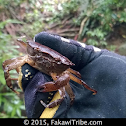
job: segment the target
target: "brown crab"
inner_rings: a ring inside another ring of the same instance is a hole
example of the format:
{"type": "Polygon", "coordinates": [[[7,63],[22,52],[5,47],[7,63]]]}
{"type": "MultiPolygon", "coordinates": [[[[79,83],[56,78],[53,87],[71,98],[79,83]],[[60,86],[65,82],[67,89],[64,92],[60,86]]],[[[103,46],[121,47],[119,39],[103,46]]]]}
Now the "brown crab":
{"type": "Polygon", "coordinates": [[[27,55],[16,58],[11,59],[3,62],[3,66],[4,74],[7,86],[13,91],[16,93],[19,93],[13,89],[11,82],[11,80],[13,80],[14,79],[10,77],[9,71],[13,69],[17,69],[26,63],[27,63],[31,66],[40,71],[51,76],[54,81],[55,82],[47,82],[41,85],[38,89],[39,92],[49,92],[58,90],[61,97],[61,98],[54,101],[46,105],[42,100],[40,101],[43,106],[51,108],[61,103],[63,100],[65,96],[65,90],[69,94],[71,101],[72,104],[75,96],[69,84],[69,81],[70,79],[82,85],[89,90],[93,92],[94,96],[97,92],[97,91],[89,87],[84,81],[80,79],[81,77],[80,73],[70,68],[73,64],[74,65],[69,59],[57,52],[50,48],[40,44],[36,42],[31,41],[27,41],[27,43],[25,43],[21,40],[18,40],[19,44],[26,49],[27,55]],[[74,76],[75,75],[77,76],[74,76]]]}

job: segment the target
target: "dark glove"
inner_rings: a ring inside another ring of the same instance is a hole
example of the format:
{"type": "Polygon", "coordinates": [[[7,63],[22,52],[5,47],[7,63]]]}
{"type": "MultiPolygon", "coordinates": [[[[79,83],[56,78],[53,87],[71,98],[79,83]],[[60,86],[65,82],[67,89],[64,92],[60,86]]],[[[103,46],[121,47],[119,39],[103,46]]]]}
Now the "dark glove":
{"type": "MultiPolygon", "coordinates": [[[[125,57],[106,50],[101,50],[95,47],[82,44],[73,40],[69,40],[56,35],[52,35],[45,32],[41,32],[35,36],[35,41],[47,46],[59,52],[63,55],[67,57],[76,65],[71,68],[80,72],[83,80],[87,83],[87,85],[96,90],[97,90],[97,94],[93,96],[91,91],[84,88],[84,86],[77,83],[71,80],[70,84],[75,95],[75,99],[73,104],[74,105],[70,106],[70,99],[67,93],[65,98],[58,108],[58,110],[54,112],[53,118],[119,118],[126,117],[126,95],[125,97],[126,91],[126,59],[125,57]]],[[[29,118],[33,118],[40,117],[43,112],[45,108],[40,102],[41,99],[47,104],[50,102],[56,92],[42,93],[37,91],[37,87],[41,84],[51,80],[50,76],[44,74],[33,68],[26,63],[22,68],[22,74],[23,72],[22,81],[22,85],[24,92],[26,112],[29,118]]]]}

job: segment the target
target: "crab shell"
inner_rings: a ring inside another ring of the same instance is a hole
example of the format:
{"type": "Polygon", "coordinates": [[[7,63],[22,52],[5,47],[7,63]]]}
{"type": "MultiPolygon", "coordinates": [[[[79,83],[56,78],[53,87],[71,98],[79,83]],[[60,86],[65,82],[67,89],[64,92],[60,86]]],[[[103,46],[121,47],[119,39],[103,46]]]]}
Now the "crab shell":
{"type": "Polygon", "coordinates": [[[60,74],[67,69],[72,66],[74,65],[76,65],[72,63],[69,59],[52,49],[46,46],[42,45],[41,44],[36,42],[28,41],[27,44],[27,52],[29,56],[35,63],[35,65],[38,70],[47,74],[50,75],[50,73],[55,73],[60,74]]]}

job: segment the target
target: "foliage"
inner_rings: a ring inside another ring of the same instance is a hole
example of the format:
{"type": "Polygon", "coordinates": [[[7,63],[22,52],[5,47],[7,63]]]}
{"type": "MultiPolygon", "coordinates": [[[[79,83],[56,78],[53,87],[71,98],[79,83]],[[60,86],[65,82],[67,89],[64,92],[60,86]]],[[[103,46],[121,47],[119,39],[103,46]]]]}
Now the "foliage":
{"type": "Polygon", "coordinates": [[[39,32],[43,31],[44,25],[43,18],[41,16],[41,8],[34,6],[34,2],[33,0],[30,4],[29,2],[29,6],[31,6],[31,8],[27,8],[26,12],[27,11],[31,11],[30,12],[25,14],[25,23],[21,29],[20,32],[24,33],[25,34],[31,38],[33,38],[35,34],[39,33],[39,32]]]}
{"type": "Polygon", "coordinates": [[[113,31],[114,26],[120,24],[124,22],[126,22],[126,14],[125,16],[126,10],[126,2],[125,0],[119,1],[121,0],[88,0],[90,1],[84,0],[70,0],[60,4],[61,8],[59,11],[60,12],[55,13],[52,19],[53,22],[61,20],[68,15],[71,16],[72,20],[73,20],[73,24],[76,26],[82,27],[82,31],[79,34],[79,40],[81,40],[85,37],[90,38],[88,39],[87,40],[87,44],[90,44],[96,46],[102,47],[106,47],[107,45],[106,38],[108,34],[112,31],[113,31]],[[84,25],[81,25],[81,24],[85,19],[84,25]],[[75,16],[72,17],[72,14],[73,15],[75,16]]]}
{"type": "MultiPolygon", "coordinates": [[[[0,37],[2,47],[1,45],[0,48],[0,76],[1,74],[0,79],[1,77],[0,82],[3,84],[5,84],[5,82],[3,74],[2,65],[3,61],[5,61],[7,59],[15,57],[18,53],[17,49],[16,51],[17,46],[11,45],[15,43],[11,42],[12,41],[12,37],[8,34],[7,34],[0,32],[0,37]]],[[[19,21],[15,20],[9,20],[11,19],[5,21],[1,22],[0,23],[0,31],[4,28],[6,24],[11,23],[21,23],[19,21]]]]}
{"type": "MultiPolygon", "coordinates": [[[[8,34],[3,33],[2,30],[5,26],[6,25],[9,23],[20,23],[20,22],[16,20],[12,20],[8,19],[8,20],[1,22],[0,23],[0,41],[1,39],[0,44],[1,42],[0,51],[0,117],[4,117],[2,118],[9,117],[21,117],[21,110],[24,110],[24,107],[22,102],[19,97],[14,94],[13,92],[9,92],[7,87],[5,84],[4,73],[3,74],[2,63],[7,59],[9,59],[14,57],[18,55],[19,54],[17,50],[17,45],[16,47],[12,41],[12,37],[8,34]]],[[[12,73],[14,73],[13,71],[12,73]]]]}
{"type": "Polygon", "coordinates": [[[64,2],[59,4],[58,7],[59,7],[57,11],[54,11],[53,16],[51,19],[51,22],[61,21],[61,19],[62,19],[66,16],[70,16],[71,18],[72,15],[76,15],[75,14],[78,9],[80,4],[80,0],[67,0],[64,2]]]}
{"type": "Polygon", "coordinates": [[[92,38],[88,39],[88,40],[87,44],[96,46],[100,47],[103,46],[101,47],[106,46],[107,46],[107,44],[105,40],[105,36],[107,32],[105,32],[98,28],[94,29],[92,32],[91,30],[87,31],[87,33],[86,34],[92,38]]]}
{"type": "Polygon", "coordinates": [[[89,5],[88,3],[87,10],[85,12],[81,12],[82,17],[79,18],[83,18],[88,17],[88,19],[90,19],[87,26],[86,27],[85,25],[83,29],[84,31],[85,27],[88,29],[87,30],[85,33],[86,34],[81,34],[81,38],[84,36],[82,35],[86,35],[90,38],[87,43],[90,44],[92,44],[96,46],[105,46],[107,45],[106,40],[106,36],[110,33],[108,32],[113,31],[113,27],[118,24],[121,24],[122,22],[126,22],[126,14],[125,16],[126,10],[126,1],[124,0],[121,1],[117,0],[100,0],[94,1],[96,0],[90,0],[89,5]]]}
{"type": "Polygon", "coordinates": [[[23,104],[23,100],[22,102],[17,95],[11,92],[6,93],[8,92],[4,93],[0,93],[0,107],[1,105],[0,109],[3,111],[0,113],[0,117],[3,118],[12,118],[23,117],[21,114],[21,110],[24,110],[25,109],[23,104]]]}
{"type": "MultiPolygon", "coordinates": [[[[5,84],[4,76],[2,66],[4,60],[19,56],[19,52],[17,51],[17,47],[13,41],[18,37],[16,36],[21,36],[26,35],[29,39],[33,38],[36,33],[46,30],[46,25],[50,26],[50,24],[62,22],[65,19],[70,19],[72,24],[74,28],[78,28],[82,29],[79,33],[79,40],[83,40],[83,38],[87,38],[86,44],[94,45],[95,46],[104,47],[108,46],[106,41],[106,37],[107,37],[110,31],[113,31],[114,26],[126,22],[126,0],[70,0],[51,0],[53,1],[47,0],[46,1],[40,0],[39,1],[33,0],[12,0],[10,3],[10,0],[0,0],[0,38],[0,42],[2,46],[0,46],[0,117],[22,117],[21,112],[24,108],[23,103],[19,97],[9,90],[5,84]],[[16,33],[12,36],[5,31],[5,27],[9,24],[20,24],[20,26],[16,33]],[[3,12],[6,15],[1,16],[3,12]],[[20,18],[21,14],[23,15],[23,18],[20,18]]],[[[110,46],[109,49],[114,51],[115,47],[114,46],[110,46]]],[[[15,73],[12,71],[11,75],[15,73]]],[[[58,30],[60,27],[58,24],[58,30]]]]}

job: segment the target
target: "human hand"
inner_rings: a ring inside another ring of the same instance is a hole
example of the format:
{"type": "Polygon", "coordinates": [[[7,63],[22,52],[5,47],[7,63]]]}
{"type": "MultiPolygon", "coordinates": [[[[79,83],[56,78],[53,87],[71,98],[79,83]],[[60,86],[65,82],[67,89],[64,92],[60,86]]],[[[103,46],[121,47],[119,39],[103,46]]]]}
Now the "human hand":
{"type": "Polygon", "coordinates": [[[59,36],[49,34],[45,32],[41,32],[35,36],[35,41],[47,46],[57,51],[63,55],[67,57],[76,65],[72,67],[75,70],[80,72],[83,80],[91,87],[98,91],[96,95],[92,95],[92,92],[83,87],[84,86],[70,80],[70,84],[75,95],[75,99],[73,104],[74,105],[70,106],[70,99],[67,93],[65,98],[63,102],[55,110],[51,109],[45,109],[43,105],[41,105],[40,100],[42,100],[48,104],[53,97],[57,98],[58,96],[53,95],[57,92],[42,93],[37,91],[37,87],[40,83],[44,83],[48,81],[52,81],[49,76],[36,70],[27,64],[22,67],[23,78],[22,79],[22,86],[24,90],[25,102],[27,116],[31,118],[38,117],[56,117],[61,118],[59,117],[72,118],[97,118],[122,117],[126,117],[126,112],[124,111],[126,106],[125,97],[126,86],[124,82],[126,82],[125,76],[125,72],[124,70],[126,66],[126,58],[106,50],[101,50],[97,48],[92,46],[88,46],[75,41],[66,39],[59,36]],[[30,72],[32,77],[28,76],[28,77],[24,76],[30,72]],[[43,116],[43,115],[44,112],[48,114],[43,116]],[[47,112],[52,111],[49,113],[47,112]]]}

